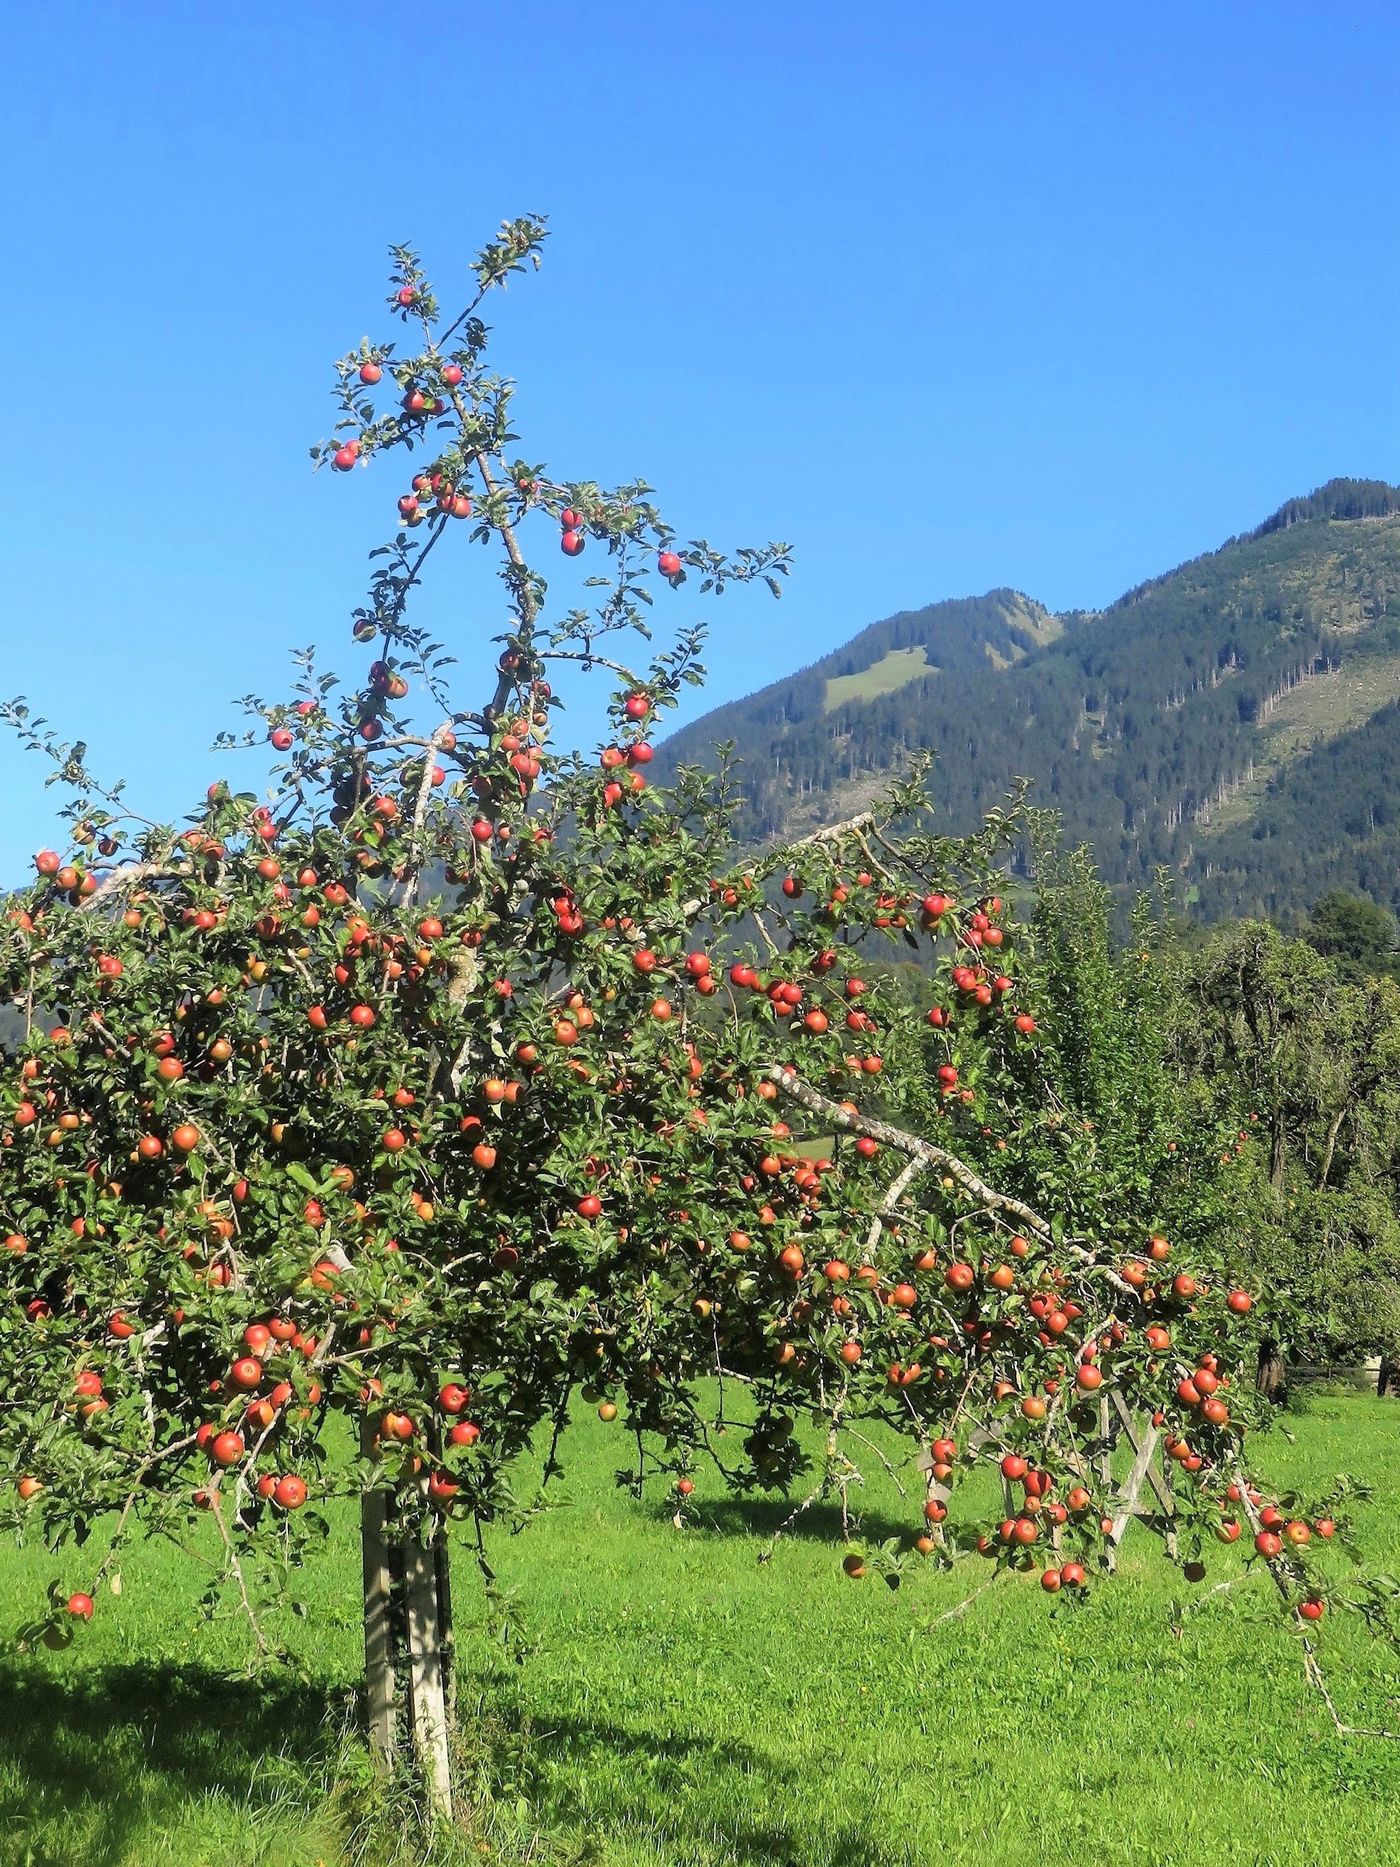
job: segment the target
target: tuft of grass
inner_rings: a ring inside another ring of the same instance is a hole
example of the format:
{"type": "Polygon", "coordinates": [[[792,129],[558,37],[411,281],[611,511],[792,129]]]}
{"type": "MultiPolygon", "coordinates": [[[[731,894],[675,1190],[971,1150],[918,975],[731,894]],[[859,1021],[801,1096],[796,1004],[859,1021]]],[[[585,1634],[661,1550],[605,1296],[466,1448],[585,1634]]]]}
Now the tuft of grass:
{"type": "MultiPolygon", "coordinates": [[[[988,1579],[977,1560],[921,1570],[896,1591],[841,1575],[838,1509],[816,1504],[762,1566],[757,1558],[792,1503],[729,1496],[701,1473],[693,1525],[677,1531],[669,1498],[634,1503],[614,1480],[633,1459],[631,1436],[583,1411],[565,1449],[564,1502],[518,1537],[492,1536],[489,1556],[533,1638],[529,1658],[513,1664],[485,1619],[464,1552],[457,1604],[462,1665],[457,1761],[464,1815],[452,1831],[419,1822],[408,1783],[375,1779],[355,1717],[358,1553],[348,1534],[304,1577],[311,1610],[295,1669],[254,1680],[236,1676],[247,1651],[236,1621],[197,1622],[198,1571],[164,1544],[132,1550],[122,1588],[65,1654],[15,1658],[0,1668],[0,1863],[44,1867],[457,1867],[471,1861],[537,1867],[906,1867],[911,1861],[1051,1867],[1082,1858],[1154,1867],[1382,1866],[1394,1860],[1400,1745],[1339,1737],[1302,1673],[1296,1639],[1263,1575],[1209,1592],[1242,1572],[1239,1550],[1210,1549],[1206,1581],[1192,1589],[1143,1527],[1128,1536],[1118,1579],[1091,1588],[1083,1605],[1050,1604],[1031,1578],[1005,1577],[953,1615],[988,1579]]],[[[1368,1397],[1315,1394],[1259,1451],[1272,1482],[1316,1488],[1339,1468],[1382,1480],[1394,1466],[1400,1407],[1368,1397]]],[[[1347,1615],[1323,1623],[1324,1658],[1343,1716],[1400,1728],[1400,1662],[1347,1615]]],[[[919,1526],[918,1474],[871,1459],[851,1498],[865,1539],[912,1538],[919,1526]]],[[[19,1626],[51,1573],[87,1566],[39,1550],[0,1551],[0,1616],[19,1626]]],[[[1400,1502],[1391,1490],[1361,1514],[1358,1539],[1370,1565],[1400,1573],[1400,1502]]]]}

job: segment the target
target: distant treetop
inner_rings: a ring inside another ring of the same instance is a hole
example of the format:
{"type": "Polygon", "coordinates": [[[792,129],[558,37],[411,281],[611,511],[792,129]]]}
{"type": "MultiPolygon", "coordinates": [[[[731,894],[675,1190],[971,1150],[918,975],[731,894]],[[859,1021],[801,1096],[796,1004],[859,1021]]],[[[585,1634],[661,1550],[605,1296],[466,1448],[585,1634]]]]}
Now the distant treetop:
{"type": "Polygon", "coordinates": [[[1385,517],[1400,511],[1400,488],[1383,481],[1345,478],[1334,478],[1304,497],[1289,500],[1246,537],[1254,539],[1312,520],[1349,520],[1385,517]]]}

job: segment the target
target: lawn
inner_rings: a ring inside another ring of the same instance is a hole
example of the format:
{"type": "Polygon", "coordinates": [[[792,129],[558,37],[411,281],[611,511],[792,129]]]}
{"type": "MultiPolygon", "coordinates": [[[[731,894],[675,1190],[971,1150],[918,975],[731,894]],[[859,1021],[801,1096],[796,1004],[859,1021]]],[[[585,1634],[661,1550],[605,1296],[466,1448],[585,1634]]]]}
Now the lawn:
{"type": "MultiPolygon", "coordinates": [[[[1118,1580],[1094,1588],[1085,1607],[1053,1611],[1033,1581],[1004,1577],[957,1617],[939,1620],[988,1578],[975,1558],[948,1574],[925,1571],[898,1592],[842,1576],[831,1517],[813,1510],[765,1568],[755,1559],[782,1508],[730,1501],[702,1482],[702,1527],[678,1533],[659,1499],[639,1505],[612,1484],[631,1441],[588,1417],[574,1435],[563,1506],[491,1550],[533,1649],[518,1664],[482,1626],[464,1631],[467,1762],[484,1788],[470,1834],[430,1858],[605,1867],[895,1867],[925,1861],[1055,1867],[1068,1863],[1386,1864],[1399,1857],[1400,1744],[1338,1737],[1302,1674],[1296,1648],[1265,1577],[1213,1595],[1210,1584],[1240,1570],[1237,1552],[1213,1551],[1207,1582],[1193,1589],[1160,1560],[1149,1529],[1130,1534],[1118,1580]]],[[[0,1743],[0,1861],[60,1867],[337,1867],[366,1799],[364,1755],[345,1720],[358,1662],[357,1551],[348,1539],[307,1578],[314,1616],[296,1630],[303,1670],[259,1685],[232,1677],[246,1653],[236,1622],[199,1625],[189,1559],[158,1545],[131,1551],[120,1601],[101,1600],[98,1619],[69,1653],[7,1661],[0,1743]]],[[[1318,1398],[1260,1447],[1260,1464],[1277,1482],[1315,1483],[1338,1468],[1393,1481],[1400,1406],[1361,1398],[1318,1398]]],[[[1400,1726],[1400,1662],[1344,1616],[1326,1623],[1327,1666],[1343,1713],[1400,1726]]],[[[56,1565],[42,1550],[0,1555],[0,1603],[9,1630],[21,1623],[56,1565]]],[[[1369,1564],[1400,1571],[1400,1504],[1392,1490],[1365,1509],[1360,1534],[1369,1564]]],[[[877,1465],[862,1501],[874,1533],[907,1529],[915,1512],[877,1465]]],[[[479,1597],[462,1571],[458,1620],[479,1623],[479,1597]]],[[[374,1825],[396,1833],[391,1806],[374,1825]]]]}

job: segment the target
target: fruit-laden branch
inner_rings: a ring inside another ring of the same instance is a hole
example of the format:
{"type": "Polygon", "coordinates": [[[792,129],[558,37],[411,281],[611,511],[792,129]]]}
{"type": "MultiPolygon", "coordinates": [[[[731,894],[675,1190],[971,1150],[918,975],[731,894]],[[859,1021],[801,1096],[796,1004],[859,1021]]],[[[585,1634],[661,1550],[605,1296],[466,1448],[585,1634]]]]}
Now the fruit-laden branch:
{"type": "MultiPolygon", "coordinates": [[[[1305,1675],[1320,1695],[1337,1731],[1341,1735],[1400,1741],[1400,1731],[1352,1726],[1341,1718],[1328,1690],[1314,1643],[1304,1630],[1301,1635],[1305,1675]]],[[[1242,1462],[1236,1457],[1233,1468],[1241,1505],[1254,1534],[1257,1538],[1263,1527],[1242,1462]]],[[[1293,1607],[1289,1586],[1289,1579],[1299,1580],[1297,1572],[1276,1558],[1265,1562],[1269,1575],[1285,1604],[1293,1607]]],[[[1294,1617],[1301,1629],[1304,1625],[1301,1615],[1294,1606],[1294,1617]]]]}
{"type": "MultiPolygon", "coordinates": [[[[523,633],[532,632],[537,613],[537,604],[529,586],[529,568],[509,519],[502,515],[496,524],[517,582],[523,633]]],[[[490,499],[494,502],[499,498],[499,488],[490,468],[490,458],[487,450],[478,450],[473,457],[490,499]]],[[[493,718],[499,715],[511,693],[513,681],[509,672],[502,669],[498,677],[497,687],[487,712],[493,718]]]]}
{"type": "MultiPolygon", "coordinates": [[[[1045,1244],[1056,1244],[1050,1224],[1022,1201],[994,1189],[958,1157],[931,1142],[837,1102],[802,1082],[788,1065],[771,1065],[766,1075],[785,1094],[834,1125],[867,1136],[907,1154],[925,1166],[938,1167],[990,1210],[1004,1212],[1017,1219],[1045,1244]]],[[[1058,1246],[1087,1266],[1098,1269],[1111,1286],[1137,1299],[1138,1291],[1114,1271],[1103,1264],[1096,1253],[1071,1239],[1061,1239],[1058,1246]]],[[[893,1216],[888,1209],[891,1202],[887,1198],[884,1216],[893,1216]]]]}
{"type": "Polygon", "coordinates": [[[801,1081],[787,1065],[772,1065],[766,1074],[781,1092],[840,1128],[853,1130],[907,1154],[928,1166],[937,1166],[990,1209],[1004,1211],[1019,1220],[1046,1243],[1053,1243],[1050,1224],[1022,1201],[996,1191],[958,1157],[924,1139],[840,1104],[801,1081]]]}

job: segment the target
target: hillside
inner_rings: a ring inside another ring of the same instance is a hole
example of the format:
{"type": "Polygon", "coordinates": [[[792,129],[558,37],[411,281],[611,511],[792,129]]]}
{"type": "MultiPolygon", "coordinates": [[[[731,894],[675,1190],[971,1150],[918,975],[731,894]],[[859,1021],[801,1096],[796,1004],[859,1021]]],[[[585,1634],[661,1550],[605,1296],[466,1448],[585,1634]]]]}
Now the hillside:
{"type": "Polygon", "coordinates": [[[919,747],[938,752],[932,792],[947,827],[960,831],[1003,797],[1014,775],[1031,779],[1033,800],[1061,810],[1071,839],[1091,841],[1111,882],[1138,887],[1162,864],[1174,869],[1202,915],[1290,914],[1330,885],[1352,886],[1400,908],[1400,487],[1341,479],[1286,505],[1254,530],[1134,589],[1102,612],[1053,615],[1030,597],[1007,589],[908,611],[871,625],[826,659],[684,728],[660,748],[658,762],[668,775],[680,763],[711,763],[717,742],[741,747],[747,835],[758,841],[801,832],[859,809],[919,747]]]}

